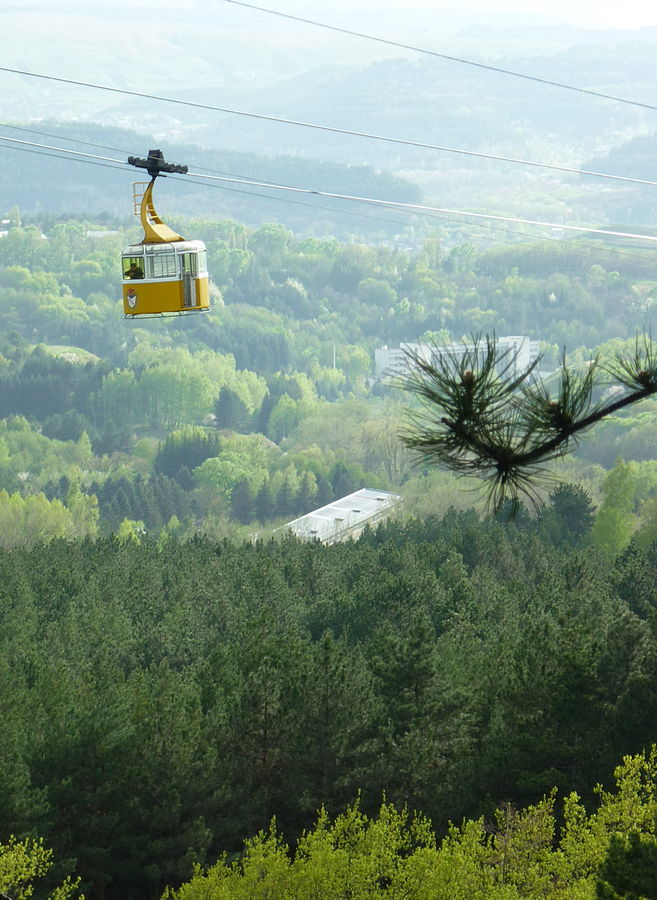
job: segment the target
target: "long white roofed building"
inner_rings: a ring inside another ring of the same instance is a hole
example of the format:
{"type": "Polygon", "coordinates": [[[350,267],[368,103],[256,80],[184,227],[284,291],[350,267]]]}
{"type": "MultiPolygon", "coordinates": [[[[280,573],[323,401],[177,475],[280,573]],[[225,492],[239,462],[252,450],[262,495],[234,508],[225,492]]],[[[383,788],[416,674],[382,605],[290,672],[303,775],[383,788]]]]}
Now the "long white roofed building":
{"type": "Polygon", "coordinates": [[[362,532],[366,525],[371,525],[386,517],[401,500],[400,496],[390,492],[363,488],[288,523],[284,527],[301,539],[318,540],[324,543],[333,543],[344,540],[357,538],[362,532]]]}

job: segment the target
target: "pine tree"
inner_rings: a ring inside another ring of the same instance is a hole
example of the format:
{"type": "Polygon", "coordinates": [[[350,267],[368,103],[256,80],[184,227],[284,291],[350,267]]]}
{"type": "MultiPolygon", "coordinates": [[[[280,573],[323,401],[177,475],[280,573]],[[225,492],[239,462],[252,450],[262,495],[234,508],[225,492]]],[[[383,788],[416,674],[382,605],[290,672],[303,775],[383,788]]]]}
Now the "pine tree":
{"type": "Polygon", "coordinates": [[[500,351],[495,338],[475,339],[463,354],[435,344],[429,358],[413,350],[406,351],[408,374],[400,378],[400,385],[419,398],[421,409],[409,412],[409,425],[401,437],[405,444],[431,463],[438,463],[461,475],[476,475],[488,480],[488,499],[494,509],[499,509],[508,498],[516,509],[520,498],[525,497],[537,506],[536,484],[549,479],[545,464],[564,455],[575,445],[579,435],[605,417],[657,393],[657,346],[646,335],[637,338],[633,352],[618,353],[613,360],[604,363],[596,356],[581,374],[567,367],[564,355],[558,388],[554,392],[544,383],[536,371],[540,357],[518,371],[518,352],[500,351]],[[597,402],[593,398],[602,373],[607,373],[624,388],[622,394],[597,402]]]}
{"type": "Polygon", "coordinates": [[[347,465],[342,462],[337,462],[332,469],[329,478],[333,487],[334,497],[341,498],[357,490],[359,484],[347,465]]]}
{"type": "Polygon", "coordinates": [[[265,523],[274,517],[275,511],[275,501],[271,493],[268,483],[264,483],[259,490],[255,499],[255,507],[257,518],[261,523],[265,523]]]}
{"type": "Polygon", "coordinates": [[[253,521],[256,509],[254,492],[247,479],[242,479],[233,486],[231,494],[231,516],[239,522],[246,525],[253,521]]]}
{"type": "Polygon", "coordinates": [[[325,475],[321,474],[317,476],[317,492],[315,500],[315,508],[319,508],[332,502],[336,496],[331,483],[325,475]]]}
{"type": "Polygon", "coordinates": [[[246,405],[236,392],[227,387],[223,387],[220,392],[214,405],[214,411],[217,427],[221,429],[230,429],[234,431],[240,432],[246,429],[250,419],[249,411],[246,405]]]}
{"type": "Polygon", "coordinates": [[[318,491],[317,479],[313,473],[306,471],[302,476],[299,487],[299,491],[295,499],[295,506],[297,515],[304,515],[311,511],[315,508],[318,491]]]}

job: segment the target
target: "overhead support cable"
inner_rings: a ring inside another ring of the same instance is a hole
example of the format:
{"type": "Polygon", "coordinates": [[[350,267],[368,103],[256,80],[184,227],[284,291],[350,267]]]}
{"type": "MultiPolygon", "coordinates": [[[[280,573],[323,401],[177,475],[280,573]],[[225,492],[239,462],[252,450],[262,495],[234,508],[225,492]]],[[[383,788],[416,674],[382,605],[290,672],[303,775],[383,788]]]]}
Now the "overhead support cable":
{"type": "Polygon", "coordinates": [[[432,144],[430,143],[325,125],[229,108],[114,87],[0,66],[1,71],[125,95],[180,105],[265,121],[317,130],[324,132],[384,142],[403,146],[456,154],[477,158],[578,175],[607,179],[621,182],[657,186],[657,182],[606,173],[532,161],[475,151],[432,144]]]}
{"type": "Polygon", "coordinates": [[[459,210],[405,202],[364,197],[283,185],[268,182],[256,181],[209,175],[196,172],[189,172],[193,177],[222,182],[252,186],[287,192],[291,192],[356,202],[377,206],[410,211],[439,213],[495,221],[510,222],[554,229],[627,238],[652,242],[657,242],[657,235],[653,236],[592,227],[571,225],[544,221],[459,210]]]}
{"type": "Polygon", "coordinates": [[[91,147],[113,151],[124,155],[128,155],[128,151],[115,147],[70,137],[62,133],[47,132],[6,122],[0,122],[0,127],[9,128],[16,131],[43,136],[91,147]]]}
{"type": "MultiPolygon", "coordinates": [[[[613,230],[548,222],[523,218],[496,215],[389,200],[337,193],[251,179],[205,174],[201,172],[189,172],[191,176],[200,179],[284,192],[290,192],[348,201],[412,212],[424,212],[454,215],[493,221],[508,222],[565,230],[657,242],[657,237],[613,230]]],[[[124,161],[68,149],[39,144],[18,139],[0,136],[0,140],[4,140],[25,148],[38,148],[43,151],[62,153],[61,159],[73,158],[79,161],[89,160],[102,164],[113,164],[122,165],[124,161]]]]}
{"type": "Polygon", "coordinates": [[[311,25],[325,29],[425,55],[482,69],[554,87],[651,110],[657,110],[657,106],[646,102],[626,98],[525,73],[507,69],[493,65],[428,49],[334,25],[260,6],[240,0],[223,0],[228,3],[271,15],[311,25]]]}
{"type": "MultiPolygon", "coordinates": [[[[204,187],[208,187],[253,198],[262,198],[276,202],[307,207],[335,214],[376,221],[382,225],[396,224],[401,227],[425,227],[423,222],[409,221],[403,222],[336,207],[328,207],[309,202],[226,186],[225,184],[216,184],[186,178],[184,183],[204,187]]],[[[81,159],[74,156],[59,156],[55,153],[24,146],[8,146],[0,144],[0,149],[30,153],[64,161],[96,166],[121,171],[125,169],[125,163],[118,161],[116,165],[91,159],[81,159]]],[[[539,236],[493,223],[478,220],[477,222],[462,222],[457,224],[463,227],[473,227],[477,225],[491,230],[508,234],[514,237],[524,236],[535,240],[539,236]]],[[[616,260],[642,262],[641,258],[627,251],[609,247],[591,247],[596,258],[602,253],[612,256],[616,260]]],[[[451,215],[418,210],[413,210],[408,213],[423,218],[454,222],[451,215]]],[[[591,260],[591,253],[582,253],[569,244],[566,249],[570,255],[591,260]]],[[[377,201],[377,208],[395,209],[388,201],[377,201]]],[[[540,239],[555,244],[564,245],[563,239],[545,237],[540,239]]],[[[653,273],[654,267],[650,264],[647,273],[653,273]]],[[[207,179],[207,175],[196,173],[198,177],[207,179]]],[[[462,211],[457,211],[456,215],[469,215],[462,211]]],[[[556,228],[563,228],[563,225],[555,225],[556,228]]],[[[176,181],[176,176],[170,176],[176,181]]],[[[588,233],[593,229],[587,228],[588,233]]]]}
{"type": "Polygon", "coordinates": [[[82,157],[94,160],[119,164],[124,164],[124,160],[117,159],[91,154],[86,153],[79,151],[66,148],[56,147],[22,140],[2,135],[0,135],[0,140],[2,140],[28,147],[35,147],[43,150],[56,151],[60,153],[77,157],[82,157]]]}

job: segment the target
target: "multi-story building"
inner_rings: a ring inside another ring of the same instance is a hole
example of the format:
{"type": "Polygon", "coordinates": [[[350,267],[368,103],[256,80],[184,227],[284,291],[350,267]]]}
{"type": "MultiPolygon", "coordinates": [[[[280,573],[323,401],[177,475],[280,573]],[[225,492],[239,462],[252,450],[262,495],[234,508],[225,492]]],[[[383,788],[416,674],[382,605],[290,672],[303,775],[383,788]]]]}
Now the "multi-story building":
{"type": "MultiPolygon", "coordinates": [[[[408,353],[425,360],[429,361],[441,352],[441,346],[425,343],[403,343],[397,348],[384,347],[375,350],[375,376],[380,377],[394,375],[405,375],[409,373],[408,353]]],[[[501,356],[501,362],[504,366],[513,360],[513,373],[517,374],[526,369],[539,356],[539,341],[531,341],[527,336],[505,336],[496,339],[496,344],[501,356]]],[[[451,343],[445,345],[445,351],[457,362],[474,347],[474,343],[451,343]]],[[[485,352],[485,343],[480,346],[481,353],[485,352]]]]}

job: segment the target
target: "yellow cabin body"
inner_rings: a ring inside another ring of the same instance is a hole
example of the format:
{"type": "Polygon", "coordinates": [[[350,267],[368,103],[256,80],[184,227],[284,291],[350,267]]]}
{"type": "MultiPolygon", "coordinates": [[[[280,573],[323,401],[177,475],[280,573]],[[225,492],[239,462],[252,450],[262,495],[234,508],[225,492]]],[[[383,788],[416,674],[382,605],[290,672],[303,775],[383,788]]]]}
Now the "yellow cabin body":
{"type": "Polygon", "coordinates": [[[205,245],[200,241],[187,241],[179,239],[169,242],[135,244],[127,247],[122,251],[123,297],[124,313],[126,317],[149,316],[164,316],[209,310],[209,285],[205,245]]]}

